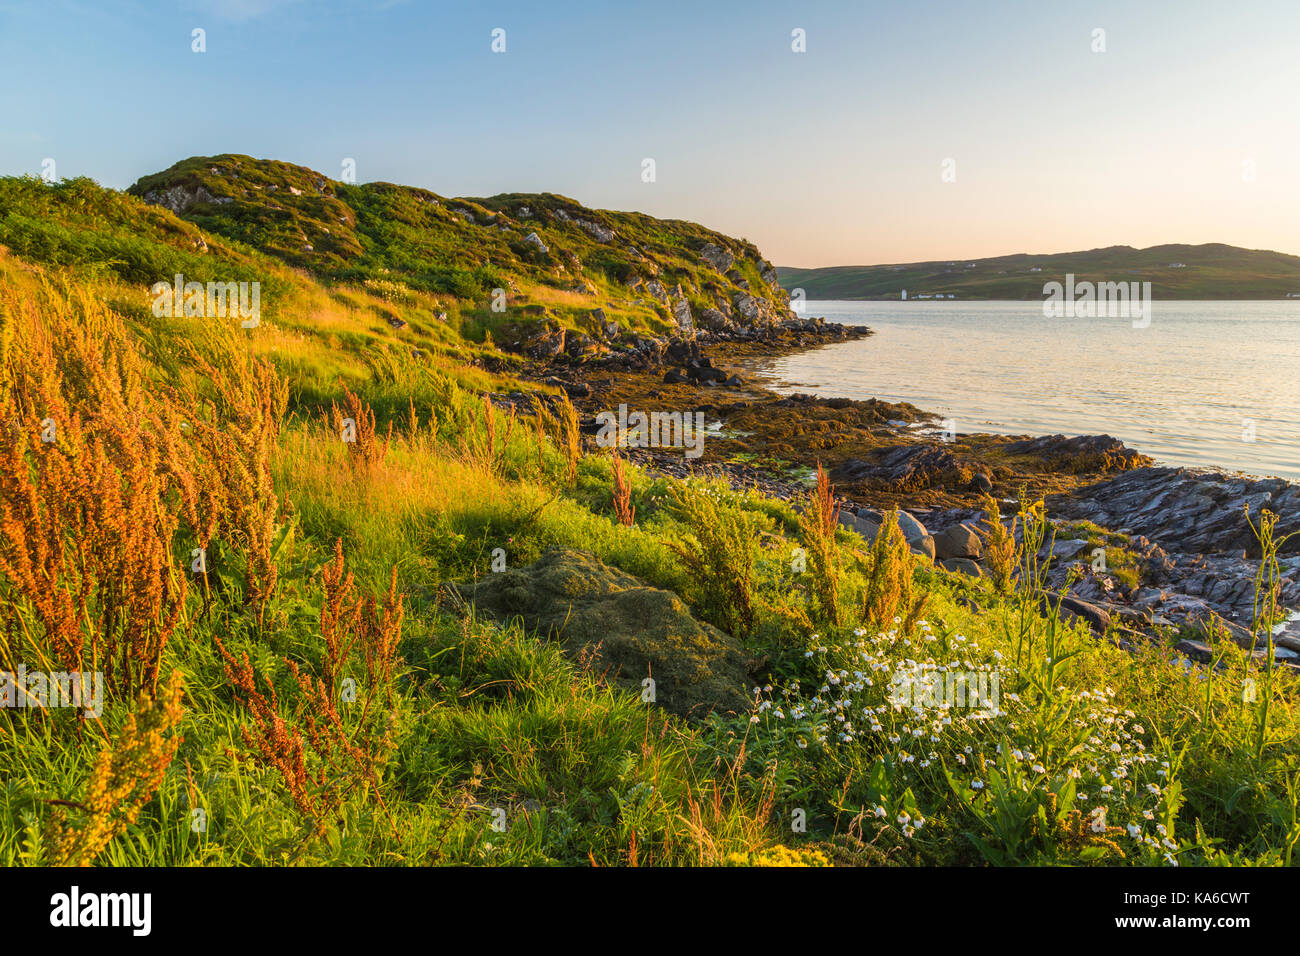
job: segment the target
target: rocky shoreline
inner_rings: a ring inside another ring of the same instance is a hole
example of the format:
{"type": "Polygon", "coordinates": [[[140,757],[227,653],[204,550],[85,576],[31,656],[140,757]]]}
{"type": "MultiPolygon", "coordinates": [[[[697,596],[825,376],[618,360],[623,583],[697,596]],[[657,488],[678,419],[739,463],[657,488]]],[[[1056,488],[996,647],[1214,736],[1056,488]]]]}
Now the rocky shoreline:
{"type": "MultiPolygon", "coordinates": [[[[569,394],[582,416],[584,432],[594,432],[594,414],[623,404],[646,412],[701,410],[711,426],[704,456],[693,461],[679,449],[629,448],[628,457],[654,473],[683,477],[705,474],[788,501],[805,495],[808,469],[823,463],[837,485],[842,525],[871,541],[886,509],[900,508],[900,524],[914,551],[952,573],[981,576],[979,500],[990,492],[1009,515],[1020,493],[1043,500],[1054,526],[1048,584],[1065,612],[1123,644],[1159,640],[1196,662],[1212,659],[1212,642],[1226,636],[1260,656],[1267,654],[1268,635],[1252,633],[1259,548],[1249,523],[1265,508],[1278,515],[1277,537],[1300,528],[1300,484],[1206,469],[1163,467],[1108,435],[1019,437],[939,433],[936,416],[906,404],[778,394],[742,377],[734,363],[753,356],[788,353],[868,335],[871,331],[817,320],[792,319],[755,329],[700,330],[658,339],[638,339],[614,349],[531,352],[527,376],[569,394]]],[[[1287,609],[1300,605],[1300,538],[1299,534],[1280,548],[1280,602],[1287,609]]],[[[1300,670],[1300,618],[1298,614],[1273,635],[1277,663],[1300,670]]]]}

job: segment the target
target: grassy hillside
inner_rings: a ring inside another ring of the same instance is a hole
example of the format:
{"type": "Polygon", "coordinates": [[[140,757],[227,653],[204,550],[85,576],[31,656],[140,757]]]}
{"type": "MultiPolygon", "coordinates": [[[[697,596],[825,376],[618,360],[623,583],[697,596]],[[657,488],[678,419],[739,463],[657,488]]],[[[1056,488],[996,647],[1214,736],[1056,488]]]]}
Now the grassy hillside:
{"type": "MultiPolygon", "coordinates": [[[[529,205],[548,248],[582,256],[581,276],[617,294],[616,250],[562,216],[559,196],[425,203],[416,189],[308,184],[296,167],[257,163],[258,184],[299,188],[297,202],[185,206],[184,216],[89,183],[0,179],[0,532],[0,672],[99,672],[106,682],[102,713],[14,704],[0,709],[0,864],[360,865],[1287,864],[1300,837],[1297,678],[1218,640],[1214,668],[1183,665],[1159,642],[1126,651],[1040,604],[1042,505],[1019,505],[1020,549],[990,500],[984,531],[999,574],[975,579],[913,556],[892,520],[871,543],[839,526],[824,482],[793,506],[709,480],[653,477],[585,441],[567,398],[516,378],[517,360],[476,335],[481,279],[557,296],[577,273],[559,260],[491,262],[456,235],[516,236],[464,218],[529,205]],[[154,315],[146,285],[180,270],[194,279],[255,276],[274,292],[262,323],[154,315]],[[588,553],[550,581],[565,609],[599,579],[615,583],[595,635],[529,630],[541,591],[529,569],[561,548],[588,553]],[[934,676],[998,673],[1001,695],[992,708],[934,706],[923,690],[934,676]],[[466,603],[488,581],[513,616],[466,603]],[[341,219],[337,246],[309,231],[341,219]],[[715,707],[680,706],[689,699],[716,692],[715,707]]],[[[633,240],[655,267],[701,293],[727,276],[693,259],[698,227],[584,210],[633,240]]],[[[728,239],[751,286],[762,261],[728,239]]]]}
{"type": "Polygon", "coordinates": [[[1077,281],[1110,282],[1152,282],[1152,295],[1159,299],[1277,299],[1300,291],[1300,257],[1275,252],[1243,249],[1221,244],[1188,245],[1172,244],[1139,249],[1124,246],[1049,255],[1019,254],[985,259],[820,268],[777,267],[781,284],[788,290],[802,289],[809,299],[898,299],[903,288],[913,297],[919,294],[951,293],[962,299],[1042,299],[1044,284],[1073,273],[1077,281]]]}
{"type": "Polygon", "coordinates": [[[326,281],[425,293],[438,297],[497,332],[507,322],[552,320],[568,328],[596,331],[590,315],[597,307],[629,329],[662,332],[677,328],[679,303],[687,303],[695,316],[707,308],[731,312],[738,296],[749,295],[784,313],[789,299],[777,284],[775,272],[754,246],[691,223],[587,208],[558,194],[511,194],[482,199],[449,199],[421,189],[384,183],[347,185],[300,166],[233,155],[190,158],[132,185],[130,194],[166,207],[207,232],[250,245],[326,281]],[[505,289],[508,319],[490,309],[494,289],[505,289]]]}

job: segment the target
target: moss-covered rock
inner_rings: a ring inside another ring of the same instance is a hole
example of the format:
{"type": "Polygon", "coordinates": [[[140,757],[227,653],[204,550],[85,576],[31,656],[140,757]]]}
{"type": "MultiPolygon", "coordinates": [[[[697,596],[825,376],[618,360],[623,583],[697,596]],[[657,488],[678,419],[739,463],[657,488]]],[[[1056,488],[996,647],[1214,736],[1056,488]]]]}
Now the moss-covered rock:
{"type": "Polygon", "coordinates": [[[656,703],[682,716],[702,716],[712,711],[738,711],[747,707],[749,686],[746,656],[738,641],[714,627],[693,618],[684,602],[673,592],[655,588],[583,551],[556,549],[527,567],[492,574],[477,584],[462,586],[460,590],[477,608],[503,620],[521,618],[527,628],[562,641],[569,654],[594,653],[599,669],[621,686],[641,692],[644,678],[653,677],[656,703]]]}

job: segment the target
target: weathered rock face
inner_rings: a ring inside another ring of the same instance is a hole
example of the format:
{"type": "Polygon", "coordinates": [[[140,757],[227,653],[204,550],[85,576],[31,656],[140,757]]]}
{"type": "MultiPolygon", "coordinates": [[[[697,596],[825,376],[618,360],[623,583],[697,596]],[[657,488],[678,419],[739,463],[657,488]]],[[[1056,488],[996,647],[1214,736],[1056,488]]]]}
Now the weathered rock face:
{"type": "Polygon", "coordinates": [[[196,203],[209,203],[224,204],[232,202],[229,198],[218,199],[203,185],[191,188],[181,185],[150,191],[142,198],[148,203],[161,206],[179,215],[196,203]]]}
{"type": "Polygon", "coordinates": [[[575,224],[590,236],[598,242],[607,243],[613,240],[616,234],[613,230],[601,224],[582,219],[576,219],[575,224]]]}
{"type": "Polygon", "coordinates": [[[618,685],[640,692],[645,677],[655,680],[656,703],[682,716],[703,716],[711,711],[743,711],[748,704],[749,682],[745,653],[738,641],[710,625],[696,620],[676,593],[651,587],[631,575],[608,566],[588,552],[560,549],[551,551],[529,567],[492,574],[476,584],[459,588],[476,607],[501,619],[522,618],[526,627],[544,636],[557,636],[568,653],[593,652],[618,685]]]}
{"type": "MultiPolygon", "coordinates": [[[[1108,528],[1146,536],[1157,541],[1165,550],[1206,554],[1246,552],[1257,555],[1257,546],[1243,511],[1248,505],[1255,521],[1263,507],[1279,515],[1277,538],[1300,528],[1300,486],[1277,478],[1257,479],[1205,470],[1150,467],[1138,469],[1065,495],[1049,497],[1046,503],[1050,514],[1077,519],[1086,519],[1108,528]]],[[[1283,553],[1300,553],[1300,535],[1283,545],[1283,553]]]]}
{"type": "Polygon", "coordinates": [[[596,343],[583,332],[570,332],[566,334],[564,349],[566,354],[575,359],[580,359],[596,351],[596,343]]]}
{"type": "Polygon", "coordinates": [[[725,274],[731,267],[735,260],[731,253],[717,245],[712,243],[707,243],[700,250],[701,257],[717,272],[725,274]]]}
{"type": "Polygon", "coordinates": [[[1011,442],[1002,448],[1009,455],[1032,455],[1040,458],[1054,470],[1078,473],[1119,471],[1153,464],[1151,459],[1127,447],[1119,440],[1107,435],[1080,436],[1071,438],[1059,434],[1011,442]]]}
{"type": "Polygon", "coordinates": [[[761,327],[774,324],[789,317],[779,314],[769,301],[743,293],[737,293],[734,298],[733,303],[736,310],[748,325],[761,327]]]}
{"type": "Polygon", "coordinates": [[[675,301],[672,308],[675,320],[679,329],[684,331],[694,328],[694,323],[689,301],[684,297],[675,301]]]}
{"type": "Polygon", "coordinates": [[[566,333],[564,328],[558,327],[544,326],[524,344],[524,352],[533,358],[553,358],[565,352],[566,344],[566,333]]]}

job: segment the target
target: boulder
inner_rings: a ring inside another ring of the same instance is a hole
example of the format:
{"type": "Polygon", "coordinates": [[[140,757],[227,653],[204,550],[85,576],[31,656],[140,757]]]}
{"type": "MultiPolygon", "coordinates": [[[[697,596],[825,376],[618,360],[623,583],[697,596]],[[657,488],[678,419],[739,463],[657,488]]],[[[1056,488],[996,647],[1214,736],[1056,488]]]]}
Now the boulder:
{"type": "Polygon", "coordinates": [[[713,711],[742,713],[748,706],[750,685],[745,653],[739,641],[711,625],[696,620],[676,593],[650,586],[634,576],[607,565],[588,552],[556,548],[528,567],[490,574],[476,584],[457,588],[476,608],[503,620],[520,618],[529,630],[561,641],[567,655],[594,655],[596,673],[607,672],[617,685],[639,693],[647,675],[655,680],[656,703],[678,715],[702,717],[713,711]]]}
{"type": "Polygon", "coordinates": [[[880,523],[854,514],[846,511],[841,511],[838,517],[839,524],[848,530],[856,532],[868,543],[874,542],[880,528],[880,523]]]}
{"type": "MultiPolygon", "coordinates": [[[[1060,598],[1060,607],[1062,614],[1068,617],[1084,619],[1093,631],[1103,635],[1110,626],[1110,616],[1108,612],[1094,604],[1067,595],[1060,598]]],[[[1048,593],[1040,601],[1041,608],[1046,613],[1049,601],[1054,605],[1059,595],[1048,593]]]]}
{"type": "Polygon", "coordinates": [[[930,537],[928,531],[922,523],[908,512],[900,509],[897,515],[897,521],[900,530],[909,544],[914,544],[924,538],[930,537]]]}
{"type": "Polygon", "coordinates": [[[979,565],[969,559],[957,557],[940,560],[939,564],[948,571],[962,573],[975,578],[982,577],[982,571],[979,565]]]}
{"type": "MultiPolygon", "coordinates": [[[[1076,539],[1061,539],[1053,542],[1050,551],[1050,555],[1054,563],[1061,561],[1068,561],[1074,558],[1087,547],[1088,541],[1076,539]]],[[[1049,552],[1045,542],[1041,552],[1045,558],[1049,552]]]]}
{"type": "Polygon", "coordinates": [[[698,384],[719,383],[726,383],[728,376],[723,370],[707,367],[691,367],[686,370],[687,377],[698,384]]]}
{"type": "Polygon", "coordinates": [[[700,326],[710,331],[728,331],[734,329],[734,322],[727,314],[716,308],[706,308],[701,311],[699,322],[700,326]]]}
{"type": "Polygon", "coordinates": [[[692,339],[673,339],[662,346],[663,356],[669,361],[677,364],[686,365],[700,359],[700,347],[698,342],[692,339]]]}
{"type": "Polygon", "coordinates": [[[949,483],[965,486],[971,481],[969,466],[964,465],[944,444],[918,442],[892,446],[885,449],[872,461],[848,459],[835,469],[835,477],[841,480],[873,484],[904,492],[915,491],[949,483]]]}
{"type": "Polygon", "coordinates": [[[957,558],[978,560],[981,554],[981,540],[977,534],[963,523],[945,529],[934,536],[936,555],[941,559],[957,558]]]}
{"type": "Polygon", "coordinates": [[[1176,646],[1176,650],[1195,660],[1202,662],[1209,662],[1214,656],[1211,648],[1207,645],[1201,642],[1188,640],[1182,640],[1176,646]]]}

